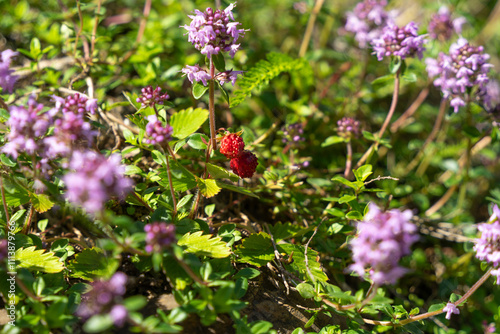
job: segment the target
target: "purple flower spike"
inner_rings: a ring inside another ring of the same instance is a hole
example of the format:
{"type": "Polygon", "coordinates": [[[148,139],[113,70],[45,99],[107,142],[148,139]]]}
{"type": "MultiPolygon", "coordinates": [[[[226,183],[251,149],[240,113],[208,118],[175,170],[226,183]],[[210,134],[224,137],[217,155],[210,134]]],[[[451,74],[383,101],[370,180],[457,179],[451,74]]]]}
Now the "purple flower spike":
{"type": "Polygon", "coordinates": [[[461,34],[462,29],[462,25],[467,22],[464,17],[460,17],[452,20],[450,11],[446,6],[442,6],[437,13],[432,16],[428,29],[430,37],[442,41],[447,41],[452,37],[454,33],[461,34]]]}
{"type": "Polygon", "coordinates": [[[496,283],[500,285],[500,210],[496,203],[493,207],[493,213],[488,223],[478,224],[478,229],[481,233],[481,237],[474,240],[475,244],[474,249],[476,252],[476,256],[479,260],[488,262],[493,266],[492,275],[497,277],[496,283]]]}
{"type": "Polygon", "coordinates": [[[146,235],[146,244],[145,250],[150,253],[154,251],[160,251],[165,248],[169,247],[176,240],[175,233],[175,225],[171,224],[167,224],[162,222],[153,222],[155,223],[147,224],[144,228],[146,235]]]}
{"type": "Polygon", "coordinates": [[[238,75],[240,75],[245,72],[243,71],[236,71],[228,70],[230,71],[219,72],[215,77],[219,82],[222,86],[225,82],[231,81],[232,85],[234,86],[236,81],[238,77],[238,75]]]}
{"type": "Polygon", "coordinates": [[[490,81],[488,74],[492,65],[488,63],[489,55],[483,52],[483,47],[472,47],[465,38],[460,38],[456,43],[452,44],[448,54],[440,53],[437,59],[426,59],[427,69],[429,77],[434,78],[434,85],[441,88],[444,98],[449,100],[455,112],[468,103],[472,101],[482,102],[487,106],[491,104],[490,99],[494,96],[488,90],[488,84],[490,81]]]}
{"type": "Polygon", "coordinates": [[[387,26],[384,27],[381,37],[374,39],[371,43],[374,50],[373,54],[376,54],[379,61],[383,60],[384,57],[397,56],[401,57],[403,59],[413,57],[417,55],[420,60],[426,47],[422,46],[426,41],[424,35],[418,35],[418,26],[413,22],[411,22],[402,28],[400,28],[390,21],[387,26]]]}
{"type": "Polygon", "coordinates": [[[166,93],[161,94],[161,87],[157,87],[157,88],[153,90],[152,86],[148,86],[144,88],[142,88],[141,92],[142,94],[136,100],[136,102],[141,103],[143,108],[144,107],[153,107],[157,104],[163,105],[161,104],[163,104],[165,100],[169,98],[169,95],[166,93]]]}
{"type": "Polygon", "coordinates": [[[190,82],[193,84],[200,81],[202,82],[204,86],[207,86],[208,82],[208,80],[212,79],[210,75],[203,69],[201,69],[199,65],[189,66],[191,65],[185,65],[187,66],[180,71],[185,74],[190,82]]]}
{"type": "Polygon", "coordinates": [[[355,33],[355,38],[358,43],[360,48],[364,48],[368,47],[369,42],[381,36],[383,27],[387,25],[388,23],[393,21],[393,14],[385,11],[385,7],[387,4],[387,0],[364,0],[356,5],[353,12],[348,12],[346,21],[345,30],[351,32],[355,33]]]}
{"type": "Polygon", "coordinates": [[[62,177],[67,187],[66,198],[74,204],[81,206],[89,212],[94,214],[103,210],[105,202],[109,200],[111,196],[116,196],[123,198],[130,189],[132,184],[130,180],[124,176],[125,168],[121,163],[121,159],[119,155],[112,155],[108,158],[95,152],[89,151],[81,152],[75,151],[70,162],[70,168],[75,170],[62,177]]]}
{"type": "Polygon", "coordinates": [[[451,314],[458,314],[460,313],[459,309],[455,306],[455,304],[448,302],[446,306],[443,308],[443,312],[446,312],[446,314],[445,318],[449,320],[450,320],[451,316],[451,314]]]}
{"type": "Polygon", "coordinates": [[[113,320],[114,324],[119,327],[123,326],[128,316],[128,311],[123,305],[119,304],[122,300],[122,297],[126,291],[127,276],[121,272],[116,272],[109,281],[96,281],[92,283],[92,290],[82,296],[82,302],[76,312],[76,315],[82,317],[83,319],[87,319],[94,315],[101,314],[109,314],[113,320]]]}
{"type": "Polygon", "coordinates": [[[15,83],[18,78],[18,76],[11,74],[15,71],[11,69],[10,70],[11,58],[17,55],[19,53],[8,49],[0,53],[0,87],[12,94],[14,87],[15,83]]]}
{"type": "Polygon", "coordinates": [[[160,144],[164,144],[171,140],[171,136],[173,132],[173,128],[169,125],[163,126],[162,122],[158,120],[158,119],[155,115],[147,116],[148,122],[146,126],[146,135],[150,137],[143,140],[148,144],[154,144],[152,145],[160,144]]]}
{"type": "Polygon", "coordinates": [[[215,10],[208,8],[203,12],[195,9],[194,15],[187,15],[193,20],[189,25],[181,26],[188,31],[188,41],[192,43],[200,52],[209,58],[222,52],[229,52],[232,58],[240,45],[235,43],[243,36],[247,30],[237,28],[241,23],[234,21],[234,16],[232,11],[236,4],[231,4],[224,10],[215,10]]]}
{"type": "Polygon", "coordinates": [[[412,216],[412,212],[408,210],[402,212],[398,210],[390,210],[386,212],[382,212],[375,204],[370,203],[368,212],[365,216],[364,220],[358,223],[357,232],[357,237],[351,241],[351,245],[354,263],[348,269],[354,271],[360,276],[364,278],[366,269],[370,267],[369,274],[371,279],[375,285],[393,284],[406,273],[407,269],[399,266],[398,263],[401,257],[410,253],[410,247],[419,238],[415,234],[418,228],[409,220],[412,216]]]}

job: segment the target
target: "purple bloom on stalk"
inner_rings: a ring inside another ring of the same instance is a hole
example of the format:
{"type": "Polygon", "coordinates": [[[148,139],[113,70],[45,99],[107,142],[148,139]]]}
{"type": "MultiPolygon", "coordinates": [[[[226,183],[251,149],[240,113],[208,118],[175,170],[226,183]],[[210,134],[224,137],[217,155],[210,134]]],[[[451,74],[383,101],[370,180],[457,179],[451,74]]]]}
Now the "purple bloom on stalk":
{"type": "Polygon", "coordinates": [[[76,93],[65,98],[65,99],[54,95],[52,96],[56,104],[56,109],[61,109],[63,113],[72,112],[76,114],[84,114],[87,112],[94,115],[97,108],[97,99],[90,99],[80,93],[76,93]]]}
{"type": "Polygon", "coordinates": [[[408,271],[406,269],[399,266],[398,263],[401,257],[410,253],[410,247],[419,238],[415,233],[417,230],[416,226],[410,222],[412,215],[411,210],[400,211],[396,209],[383,212],[374,204],[370,203],[368,212],[365,216],[364,220],[358,223],[357,230],[357,237],[351,240],[351,245],[354,263],[348,269],[354,271],[360,276],[364,278],[366,269],[370,267],[369,274],[371,279],[375,285],[393,284],[408,271]]]}
{"type": "Polygon", "coordinates": [[[19,77],[11,74],[15,71],[9,68],[11,63],[11,58],[17,55],[19,53],[8,49],[0,53],[0,87],[12,94],[15,83],[19,77]]]}
{"type": "Polygon", "coordinates": [[[496,203],[493,207],[493,214],[488,223],[478,224],[478,229],[481,233],[481,237],[475,240],[474,250],[476,251],[476,256],[479,260],[488,262],[493,266],[492,275],[497,277],[496,283],[500,285],[500,210],[496,203]]]}
{"type": "Polygon", "coordinates": [[[146,244],[145,251],[151,253],[154,251],[160,251],[165,248],[169,247],[176,240],[175,233],[175,225],[171,224],[167,224],[162,222],[153,222],[153,223],[145,225],[144,229],[146,233],[146,244]]]}
{"type": "Polygon", "coordinates": [[[347,117],[343,118],[337,122],[337,132],[339,136],[345,138],[345,139],[358,138],[360,134],[361,131],[360,126],[360,122],[358,121],[353,118],[347,117]]]}
{"type": "Polygon", "coordinates": [[[199,65],[189,66],[191,65],[185,65],[187,66],[180,71],[185,74],[190,82],[192,83],[201,81],[205,87],[207,84],[207,80],[211,80],[211,76],[203,69],[201,69],[199,65]]]}
{"type": "Polygon", "coordinates": [[[144,107],[153,107],[157,104],[163,105],[161,104],[163,104],[165,100],[169,98],[169,95],[165,92],[163,95],[161,92],[161,87],[158,86],[158,87],[153,90],[152,86],[148,86],[141,89],[141,93],[142,93],[136,100],[136,102],[141,103],[143,108],[144,107]]]}
{"type": "Polygon", "coordinates": [[[418,26],[413,22],[411,22],[402,28],[400,28],[390,21],[383,29],[382,35],[378,38],[373,39],[371,43],[374,50],[373,54],[376,54],[379,61],[383,60],[384,57],[394,56],[398,56],[403,59],[416,56],[417,55],[420,60],[425,49],[423,45],[426,41],[424,35],[418,35],[418,26]]]}
{"type": "Polygon", "coordinates": [[[204,13],[198,10],[193,11],[195,15],[187,15],[193,20],[189,25],[181,26],[188,31],[188,41],[192,43],[199,51],[210,59],[212,55],[216,55],[222,52],[229,52],[231,57],[234,57],[235,52],[239,49],[239,44],[236,44],[239,38],[243,36],[247,30],[237,28],[241,23],[234,21],[234,16],[232,11],[236,4],[231,4],[224,10],[207,8],[204,13]]]}
{"type": "Polygon", "coordinates": [[[109,200],[111,196],[116,196],[123,198],[130,189],[132,184],[130,180],[124,176],[125,168],[120,162],[121,160],[120,156],[115,154],[108,158],[95,152],[89,151],[81,152],[75,151],[70,161],[69,167],[75,171],[68,173],[62,178],[67,188],[66,196],[69,201],[76,205],[81,206],[89,212],[95,214],[103,209],[105,202],[109,200]]]}
{"type": "Polygon", "coordinates": [[[462,25],[467,22],[464,17],[460,17],[452,20],[450,11],[446,6],[442,6],[437,13],[432,16],[428,29],[430,37],[442,41],[446,41],[450,39],[454,33],[461,34],[462,29],[462,25]]]}
{"type": "Polygon", "coordinates": [[[294,123],[288,125],[283,128],[283,132],[284,138],[282,139],[283,143],[287,143],[296,144],[306,139],[303,136],[304,131],[303,126],[301,123],[294,123]]]}
{"type": "Polygon", "coordinates": [[[232,85],[234,86],[237,79],[237,76],[245,72],[243,71],[236,71],[228,70],[230,71],[219,72],[215,77],[219,82],[222,86],[225,82],[230,81],[231,81],[232,85]]]}
{"type": "Polygon", "coordinates": [[[143,140],[148,144],[154,144],[152,145],[160,144],[164,144],[171,140],[171,136],[173,132],[173,128],[169,125],[163,126],[162,122],[157,119],[156,115],[147,116],[148,122],[146,126],[146,135],[150,137],[143,140]]]}
{"type": "Polygon", "coordinates": [[[433,84],[437,87],[440,87],[444,98],[450,100],[455,112],[458,112],[459,108],[464,106],[471,101],[483,102],[488,106],[490,97],[487,91],[487,86],[490,80],[488,76],[489,70],[493,66],[486,61],[491,57],[485,53],[482,46],[476,47],[471,46],[466,39],[460,38],[456,43],[452,44],[448,54],[440,53],[437,59],[426,59],[428,76],[435,79],[433,84]]]}
{"type": "Polygon", "coordinates": [[[366,48],[369,42],[381,36],[383,27],[393,20],[393,15],[385,11],[385,7],[387,4],[387,0],[365,0],[358,3],[352,12],[348,12],[346,21],[345,30],[351,32],[355,33],[355,38],[358,43],[360,48],[366,48]]]}
{"type": "Polygon", "coordinates": [[[25,152],[31,155],[36,154],[43,154],[43,143],[40,139],[47,131],[52,122],[52,118],[50,113],[39,114],[43,110],[43,105],[37,103],[33,97],[29,97],[27,108],[13,106],[9,108],[10,117],[6,124],[10,127],[10,132],[7,137],[8,141],[1,150],[16,159],[20,152],[25,152]]]}
{"type": "Polygon", "coordinates": [[[460,312],[458,308],[453,303],[449,302],[448,302],[446,306],[444,307],[442,311],[445,312],[446,312],[446,314],[445,318],[449,320],[450,320],[451,316],[451,314],[459,314],[460,312]]]}
{"type": "Polygon", "coordinates": [[[88,320],[92,315],[102,314],[100,315],[109,314],[116,326],[123,326],[128,315],[126,308],[120,304],[122,297],[126,291],[127,276],[123,272],[118,272],[113,275],[109,281],[96,281],[92,283],[92,290],[82,296],[82,302],[76,312],[76,315],[88,320]]]}

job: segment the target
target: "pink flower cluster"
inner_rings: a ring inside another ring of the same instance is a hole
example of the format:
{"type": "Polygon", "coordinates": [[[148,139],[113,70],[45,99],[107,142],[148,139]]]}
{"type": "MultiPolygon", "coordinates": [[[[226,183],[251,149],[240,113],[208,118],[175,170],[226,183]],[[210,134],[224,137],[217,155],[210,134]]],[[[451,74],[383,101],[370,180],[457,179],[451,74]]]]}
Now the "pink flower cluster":
{"type": "Polygon", "coordinates": [[[365,277],[365,270],[369,268],[369,276],[375,285],[393,284],[408,271],[406,268],[400,267],[398,263],[402,256],[409,254],[411,245],[418,240],[418,236],[416,235],[417,227],[409,221],[412,216],[412,212],[408,210],[402,212],[398,210],[381,211],[375,204],[370,203],[368,212],[365,216],[364,220],[358,223],[357,230],[357,237],[352,240],[350,244],[352,250],[354,263],[348,268],[356,272],[360,277],[365,277]]]}
{"type": "Polygon", "coordinates": [[[156,115],[151,115],[147,117],[148,123],[146,126],[146,134],[149,138],[143,140],[148,144],[156,145],[157,144],[164,144],[171,140],[171,136],[173,132],[173,128],[167,124],[164,126],[162,122],[158,119],[156,115]]]}
{"type": "Polygon", "coordinates": [[[373,54],[376,54],[379,61],[383,60],[384,57],[397,56],[401,57],[403,59],[416,56],[420,59],[422,58],[425,47],[423,46],[426,41],[424,35],[418,35],[418,27],[413,21],[401,28],[390,21],[383,29],[381,36],[378,38],[373,39],[371,43],[374,50],[373,54]]]}
{"type": "Polygon", "coordinates": [[[146,235],[146,245],[145,250],[150,253],[154,251],[160,251],[165,248],[169,247],[176,240],[175,233],[175,225],[171,224],[167,224],[162,222],[153,222],[155,223],[147,224],[144,228],[146,235]]]}
{"type": "Polygon", "coordinates": [[[12,93],[15,83],[19,77],[13,74],[14,71],[10,68],[11,60],[12,62],[12,57],[16,56],[19,53],[8,49],[0,53],[0,87],[9,92],[12,93]]]}
{"type": "Polygon", "coordinates": [[[161,105],[163,104],[165,100],[169,98],[169,96],[166,92],[162,94],[161,91],[161,87],[158,87],[154,89],[153,90],[152,86],[147,86],[143,88],[142,87],[141,93],[142,93],[136,100],[136,102],[141,103],[143,108],[144,107],[153,107],[157,104],[161,105]]]}

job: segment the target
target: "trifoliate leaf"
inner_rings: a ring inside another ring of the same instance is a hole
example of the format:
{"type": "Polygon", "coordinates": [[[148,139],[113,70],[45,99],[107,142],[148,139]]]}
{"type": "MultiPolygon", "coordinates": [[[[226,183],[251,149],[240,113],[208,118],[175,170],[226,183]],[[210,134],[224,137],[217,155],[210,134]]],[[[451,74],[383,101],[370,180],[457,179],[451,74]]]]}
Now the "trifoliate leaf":
{"type": "Polygon", "coordinates": [[[118,260],[106,257],[102,249],[93,247],[92,249],[85,249],[80,253],[76,255],[75,260],[71,261],[67,266],[71,273],[71,277],[76,277],[92,281],[97,277],[110,278],[119,266],[119,262],[118,260]]]}
{"type": "Polygon", "coordinates": [[[209,198],[214,196],[220,192],[221,188],[217,185],[216,180],[212,179],[199,179],[201,178],[197,179],[197,184],[199,189],[201,193],[204,197],[209,198]]]}
{"type": "Polygon", "coordinates": [[[29,270],[35,271],[41,271],[47,273],[56,273],[61,272],[64,268],[63,264],[57,256],[55,256],[53,252],[47,252],[43,249],[36,250],[34,245],[30,247],[18,249],[15,254],[16,264],[17,268],[25,268],[29,270]]]}
{"type": "Polygon", "coordinates": [[[185,251],[196,255],[203,256],[208,256],[214,258],[224,258],[230,255],[231,253],[230,247],[227,246],[225,242],[222,241],[220,237],[214,237],[208,234],[203,236],[203,231],[197,231],[197,232],[185,234],[178,242],[178,246],[185,246],[187,247],[185,251]]]}
{"type": "Polygon", "coordinates": [[[269,234],[263,232],[259,232],[261,233],[251,235],[243,240],[242,243],[234,252],[238,257],[236,260],[239,262],[246,263],[260,267],[265,265],[269,262],[275,258],[274,251],[272,242],[269,234]]]}
{"type": "Polygon", "coordinates": [[[173,136],[179,139],[185,138],[196,131],[207,119],[209,114],[208,110],[200,108],[195,109],[191,108],[182,110],[177,113],[172,115],[170,122],[170,124],[173,128],[173,136]]]}

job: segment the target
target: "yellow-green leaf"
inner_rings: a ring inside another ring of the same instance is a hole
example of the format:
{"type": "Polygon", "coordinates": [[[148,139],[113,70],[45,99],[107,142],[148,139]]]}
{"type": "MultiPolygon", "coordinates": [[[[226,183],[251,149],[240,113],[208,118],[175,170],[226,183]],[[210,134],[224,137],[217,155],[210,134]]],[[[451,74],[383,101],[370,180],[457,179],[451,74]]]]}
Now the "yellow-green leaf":
{"type": "Polygon", "coordinates": [[[30,193],[30,200],[33,205],[33,207],[38,213],[42,213],[47,211],[53,207],[54,203],[50,200],[48,196],[44,194],[40,194],[30,193]]]}
{"type": "Polygon", "coordinates": [[[45,252],[45,249],[36,250],[36,246],[32,246],[27,248],[21,248],[16,251],[15,256],[17,268],[25,268],[29,270],[33,270],[40,271],[47,273],[56,273],[61,272],[64,268],[63,264],[57,256],[55,256],[53,252],[45,252]]]}
{"type": "Polygon", "coordinates": [[[222,241],[220,237],[214,237],[211,235],[203,235],[203,231],[197,231],[197,232],[185,234],[178,242],[178,246],[186,246],[186,252],[187,252],[202,256],[208,256],[214,258],[223,258],[228,257],[231,253],[230,247],[227,246],[225,242],[222,241]]]}
{"type": "Polygon", "coordinates": [[[200,108],[194,109],[190,108],[188,109],[182,110],[177,113],[173,114],[170,121],[170,124],[173,128],[173,136],[179,139],[183,139],[187,137],[196,131],[208,118],[209,113],[208,110],[200,108]]]}
{"type": "Polygon", "coordinates": [[[198,188],[199,188],[201,193],[204,197],[209,198],[214,196],[220,192],[221,188],[217,185],[216,180],[212,179],[199,179],[197,180],[198,188]]]}
{"type": "Polygon", "coordinates": [[[93,248],[91,249],[85,249],[80,253],[76,255],[75,260],[71,261],[67,266],[71,273],[71,276],[81,278],[92,281],[96,278],[110,278],[113,273],[115,272],[119,265],[119,261],[115,259],[106,257],[103,251],[99,248],[93,248]]]}

